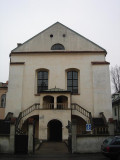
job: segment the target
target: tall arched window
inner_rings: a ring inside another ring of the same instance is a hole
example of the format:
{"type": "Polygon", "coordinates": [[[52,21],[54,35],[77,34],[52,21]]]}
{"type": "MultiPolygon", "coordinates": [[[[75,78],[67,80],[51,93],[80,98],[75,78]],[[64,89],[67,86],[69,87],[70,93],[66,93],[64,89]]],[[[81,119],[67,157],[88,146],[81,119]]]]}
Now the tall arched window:
{"type": "Polygon", "coordinates": [[[38,71],[37,74],[37,93],[39,93],[44,90],[47,90],[48,88],[48,71],[38,71]]]}
{"type": "Polygon", "coordinates": [[[65,48],[62,44],[56,43],[58,44],[54,44],[51,48],[51,50],[65,50],[65,48]]]}
{"type": "Polygon", "coordinates": [[[3,94],[1,97],[1,107],[3,107],[3,109],[6,105],[6,94],[3,94]]]}
{"type": "Polygon", "coordinates": [[[74,93],[77,94],[78,92],[78,72],[76,71],[68,71],[67,74],[67,90],[72,92],[74,95],[74,93]]]}

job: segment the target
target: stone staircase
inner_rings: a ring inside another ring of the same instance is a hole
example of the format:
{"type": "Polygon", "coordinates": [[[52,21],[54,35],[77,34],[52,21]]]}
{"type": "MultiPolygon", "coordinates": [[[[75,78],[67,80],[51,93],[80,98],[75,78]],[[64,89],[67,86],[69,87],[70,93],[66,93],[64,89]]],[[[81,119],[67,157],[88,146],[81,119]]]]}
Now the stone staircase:
{"type": "MultiPolygon", "coordinates": [[[[79,105],[80,104],[75,103],[71,103],[71,109],[74,110],[75,110],[83,115],[88,118],[90,125],[91,123],[92,129],[95,132],[93,133],[102,133],[103,130],[103,133],[107,133],[107,129],[108,129],[107,123],[104,115],[101,111],[100,116],[101,117],[95,118],[93,118],[91,112],[90,112],[79,105]],[[102,124],[100,125],[99,126],[99,121],[102,124]],[[98,123],[98,127],[97,125],[98,123]],[[99,131],[100,129],[100,132],[99,131]]],[[[20,127],[19,126],[20,122],[22,119],[22,118],[26,116],[35,110],[39,110],[43,108],[40,108],[40,104],[38,103],[36,103],[34,104],[28,108],[21,112],[20,113],[16,121],[16,133],[22,133],[22,131],[20,131],[20,127]]]]}

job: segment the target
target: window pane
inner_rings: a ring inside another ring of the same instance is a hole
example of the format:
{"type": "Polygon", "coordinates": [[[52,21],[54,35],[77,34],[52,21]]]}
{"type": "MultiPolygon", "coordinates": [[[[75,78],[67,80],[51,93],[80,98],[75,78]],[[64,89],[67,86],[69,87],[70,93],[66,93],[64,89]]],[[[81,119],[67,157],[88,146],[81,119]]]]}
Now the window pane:
{"type": "Polygon", "coordinates": [[[72,72],[67,72],[67,79],[72,79],[72,72]]]}
{"type": "Polygon", "coordinates": [[[76,86],[77,88],[78,84],[78,80],[73,80],[73,86],[76,86]]]}
{"type": "Polygon", "coordinates": [[[72,91],[72,93],[78,93],[78,72],[74,71],[69,71],[71,72],[67,72],[67,84],[68,90],[72,91]]]}
{"type": "Polygon", "coordinates": [[[78,87],[73,87],[73,91],[71,92],[75,93],[78,93],[78,87]]]}
{"type": "Polygon", "coordinates": [[[73,72],[73,79],[78,79],[78,73],[77,72],[73,72]]]}
{"type": "Polygon", "coordinates": [[[43,72],[43,79],[48,79],[48,72],[43,72]]]}
{"type": "Polygon", "coordinates": [[[67,86],[72,86],[72,80],[67,80],[67,86]]]}
{"type": "Polygon", "coordinates": [[[39,73],[38,71],[38,85],[37,83],[38,87],[38,93],[40,93],[40,91],[47,90],[48,88],[48,72],[44,71],[40,71],[39,73]]]}
{"type": "Polygon", "coordinates": [[[67,90],[72,92],[72,87],[67,87],[67,90]]]}
{"type": "Polygon", "coordinates": [[[40,86],[42,82],[42,80],[38,80],[38,86],[40,86]]]}
{"type": "Polygon", "coordinates": [[[48,86],[48,80],[43,80],[43,81],[45,85],[43,86],[48,86]]]}
{"type": "Polygon", "coordinates": [[[38,72],[38,79],[42,79],[42,72],[38,72]]]}

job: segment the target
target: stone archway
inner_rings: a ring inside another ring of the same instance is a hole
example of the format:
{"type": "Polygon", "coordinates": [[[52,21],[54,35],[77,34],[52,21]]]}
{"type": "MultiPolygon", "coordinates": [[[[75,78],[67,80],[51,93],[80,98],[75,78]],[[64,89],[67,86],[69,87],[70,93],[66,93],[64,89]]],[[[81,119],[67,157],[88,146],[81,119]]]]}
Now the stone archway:
{"type": "Polygon", "coordinates": [[[75,121],[77,126],[76,125],[77,129],[77,134],[82,134],[86,133],[86,121],[82,118],[76,115],[72,115],[72,121],[75,121]]]}
{"type": "Polygon", "coordinates": [[[34,136],[35,138],[39,138],[39,115],[34,115],[32,116],[27,118],[22,125],[21,129],[25,132],[23,133],[26,133],[27,135],[28,131],[28,119],[30,118],[34,119],[34,136]]]}
{"type": "Polygon", "coordinates": [[[50,121],[49,120],[48,127],[48,141],[62,141],[62,123],[58,120],[54,119],[50,121]]]}
{"type": "Polygon", "coordinates": [[[66,96],[58,96],[57,99],[57,109],[67,109],[68,107],[68,97],[66,96]]]}
{"type": "Polygon", "coordinates": [[[54,97],[52,96],[44,96],[43,99],[43,108],[48,109],[54,109],[54,97]]]}

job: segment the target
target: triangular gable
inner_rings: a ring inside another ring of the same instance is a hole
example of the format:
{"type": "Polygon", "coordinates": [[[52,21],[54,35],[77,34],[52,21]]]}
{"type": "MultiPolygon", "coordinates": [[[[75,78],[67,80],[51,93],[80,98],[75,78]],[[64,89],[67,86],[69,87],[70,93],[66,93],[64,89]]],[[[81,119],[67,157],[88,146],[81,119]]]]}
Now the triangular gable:
{"type": "Polygon", "coordinates": [[[104,49],[93,42],[84,37],[76,32],[67,27],[62,24],[58,22],[56,22],[56,23],[44,30],[24,43],[13,50],[12,49],[12,53],[17,52],[46,52],[46,51],[50,52],[53,45],[57,43],[61,44],[65,47],[65,51],[71,52],[69,51],[86,52],[88,51],[93,52],[106,52],[105,49],[104,49]]]}

